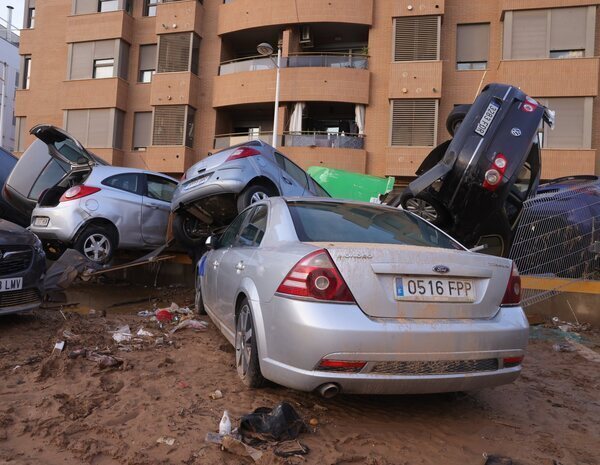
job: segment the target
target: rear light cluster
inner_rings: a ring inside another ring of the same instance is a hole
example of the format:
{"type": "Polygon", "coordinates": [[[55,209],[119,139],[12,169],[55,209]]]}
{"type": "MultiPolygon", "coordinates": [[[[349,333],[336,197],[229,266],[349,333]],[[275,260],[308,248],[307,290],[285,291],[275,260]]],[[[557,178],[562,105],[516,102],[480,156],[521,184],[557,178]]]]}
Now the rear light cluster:
{"type": "Polygon", "coordinates": [[[500,185],[508,164],[506,157],[502,154],[498,154],[495,158],[490,169],[487,170],[484,176],[483,186],[486,190],[491,191],[495,191],[500,185]]]}
{"type": "Polygon", "coordinates": [[[238,159],[241,159],[253,156],[260,155],[259,151],[253,148],[249,147],[241,147],[236,150],[228,157],[226,161],[230,161],[238,159]]]}
{"type": "Polygon", "coordinates": [[[322,249],[314,252],[306,256],[295,265],[277,289],[278,293],[297,297],[324,301],[345,302],[356,302],[348,287],[326,250],[322,249]]]}
{"type": "Polygon", "coordinates": [[[509,278],[506,290],[502,301],[502,305],[518,305],[521,300],[521,279],[517,268],[515,264],[513,263],[510,277],[509,278]]]}
{"type": "Polygon", "coordinates": [[[62,195],[59,200],[59,202],[63,202],[78,199],[95,193],[100,191],[101,189],[96,187],[92,187],[83,185],[79,185],[70,188],[66,191],[62,195]]]}
{"type": "Polygon", "coordinates": [[[323,358],[320,362],[316,368],[316,370],[323,371],[335,372],[352,373],[358,373],[363,369],[367,362],[363,361],[356,361],[334,360],[323,358]]]}
{"type": "Polygon", "coordinates": [[[503,358],[503,362],[504,368],[510,368],[515,367],[521,364],[524,358],[523,356],[518,356],[520,357],[511,357],[503,358]]]}

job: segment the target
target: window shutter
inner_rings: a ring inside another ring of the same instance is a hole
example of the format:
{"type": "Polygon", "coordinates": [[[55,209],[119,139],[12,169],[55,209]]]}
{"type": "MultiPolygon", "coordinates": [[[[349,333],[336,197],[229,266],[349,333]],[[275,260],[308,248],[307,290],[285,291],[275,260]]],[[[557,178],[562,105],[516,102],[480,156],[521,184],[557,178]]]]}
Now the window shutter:
{"type": "Polygon", "coordinates": [[[109,148],[113,146],[111,138],[112,130],[112,126],[111,109],[91,109],[89,112],[88,147],[109,148]]]}
{"type": "Polygon", "coordinates": [[[550,50],[586,50],[586,34],[587,12],[587,7],[578,7],[576,8],[560,8],[551,10],[550,46],[550,50]]]}
{"type": "Polygon", "coordinates": [[[70,79],[84,79],[92,77],[93,67],[93,61],[92,59],[94,47],[94,42],[83,42],[81,43],[73,43],[71,51],[71,60],[70,79]]]}
{"type": "Polygon", "coordinates": [[[88,110],[67,110],[66,126],[66,130],[75,138],[81,142],[81,144],[85,146],[88,145],[87,132],[88,110]]]}
{"type": "Polygon", "coordinates": [[[134,129],[133,148],[140,148],[147,147],[151,145],[152,112],[138,112],[134,114],[134,129]]]}
{"type": "Polygon", "coordinates": [[[549,148],[585,148],[584,135],[584,108],[585,98],[549,98],[547,103],[548,107],[556,112],[556,121],[554,129],[546,131],[545,138],[546,136],[545,146],[549,148]]]}
{"type": "Polygon", "coordinates": [[[191,37],[191,33],[178,33],[174,34],[165,34],[160,36],[159,48],[158,65],[157,72],[176,72],[189,70],[191,37]]]}
{"type": "Polygon", "coordinates": [[[115,39],[111,40],[106,40],[98,41],[94,42],[95,46],[94,51],[94,59],[106,59],[115,58],[115,39]]]}
{"type": "Polygon", "coordinates": [[[81,14],[94,13],[98,12],[98,0],[75,0],[75,4],[74,13],[77,14],[81,14]]]}
{"type": "Polygon", "coordinates": [[[417,16],[415,17],[405,17],[395,18],[395,40],[394,57],[395,61],[438,60],[439,26],[439,16],[417,16]]]}
{"type": "Polygon", "coordinates": [[[157,59],[156,54],[157,48],[156,44],[152,44],[148,45],[140,45],[140,55],[139,70],[156,70],[156,63],[157,59]]]}
{"type": "Polygon", "coordinates": [[[522,59],[545,58],[548,56],[547,44],[548,10],[532,10],[528,11],[516,11],[513,13],[512,40],[512,59],[522,59]]]}
{"type": "Polygon", "coordinates": [[[457,62],[479,62],[488,61],[489,39],[490,24],[463,24],[457,26],[457,62]]]}
{"type": "Polygon", "coordinates": [[[168,106],[156,106],[154,112],[153,141],[153,145],[184,145],[184,139],[185,111],[185,105],[170,105],[168,106]]]}
{"type": "Polygon", "coordinates": [[[436,111],[437,103],[435,99],[402,99],[402,100],[392,100],[392,130],[391,145],[396,146],[434,146],[436,133],[436,111]]]}

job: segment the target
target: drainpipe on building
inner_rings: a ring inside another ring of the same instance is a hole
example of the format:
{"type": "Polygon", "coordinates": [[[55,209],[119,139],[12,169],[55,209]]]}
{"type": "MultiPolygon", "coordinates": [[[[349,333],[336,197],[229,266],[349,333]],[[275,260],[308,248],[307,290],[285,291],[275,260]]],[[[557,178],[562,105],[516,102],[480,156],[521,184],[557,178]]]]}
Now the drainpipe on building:
{"type": "Polygon", "coordinates": [[[6,38],[7,42],[11,43],[12,45],[12,35],[11,37],[12,29],[12,21],[13,9],[15,8],[9,5],[7,7],[8,11],[7,32],[6,31],[7,36],[6,38]]]}

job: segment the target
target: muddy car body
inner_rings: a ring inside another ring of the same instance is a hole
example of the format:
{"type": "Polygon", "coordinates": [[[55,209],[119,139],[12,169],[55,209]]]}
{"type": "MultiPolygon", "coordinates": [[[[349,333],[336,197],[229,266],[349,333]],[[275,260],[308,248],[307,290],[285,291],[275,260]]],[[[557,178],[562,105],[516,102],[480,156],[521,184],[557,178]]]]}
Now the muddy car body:
{"type": "Polygon", "coordinates": [[[423,216],[441,227],[468,247],[490,243],[499,255],[506,255],[510,246],[512,222],[518,215],[519,205],[537,188],[541,171],[541,161],[537,138],[538,130],[543,121],[553,124],[553,115],[543,106],[515,87],[501,84],[491,84],[486,86],[465,115],[452,140],[445,142],[431,152],[416,173],[420,176],[411,183],[399,202],[406,208],[417,210],[416,202],[420,200],[423,208],[427,207],[434,217],[423,216]],[[517,215],[508,215],[505,209],[507,199],[513,203],[517,211],[517,215]]]}

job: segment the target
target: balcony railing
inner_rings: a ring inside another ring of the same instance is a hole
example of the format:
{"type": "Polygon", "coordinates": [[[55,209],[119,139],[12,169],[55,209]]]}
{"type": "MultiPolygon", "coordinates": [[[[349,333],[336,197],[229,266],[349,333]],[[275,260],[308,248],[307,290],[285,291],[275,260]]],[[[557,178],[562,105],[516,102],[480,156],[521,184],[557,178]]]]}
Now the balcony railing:
{"type": "MultiPolygon", "coordinates": [[[[282,57],[281,68],[316,67],[345,68],[362,69],[368,69],[368,56],[359,54],[354,55],[346,53],[300,53],[286,57],[282,57]]],[[[242,72],[273,69],[276,67],[273,59],[260,56],[254,56],[223,62],[220,66],[219,75],[227,75],[242,72]]]]}
{"type": "MultiPolygon", "coordinates": [[[[363,149],[365,139],[364,135],[308,131],[302,132],[285,132],[282,136],[278,136],[278,145],[286,147],[316,147],[331,148],[354,149],[363,149]]],[[[272,145],[273,136],[272,132],[262,132],[259,134],[239,133],[235,133],[216,135],[214,141],[214,149],[218,150],[253,140],[261,140],[272,145]]]]}

